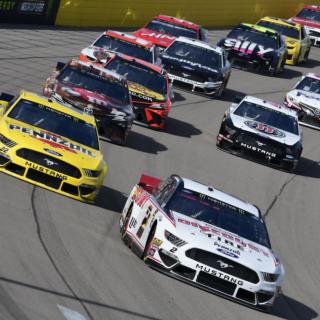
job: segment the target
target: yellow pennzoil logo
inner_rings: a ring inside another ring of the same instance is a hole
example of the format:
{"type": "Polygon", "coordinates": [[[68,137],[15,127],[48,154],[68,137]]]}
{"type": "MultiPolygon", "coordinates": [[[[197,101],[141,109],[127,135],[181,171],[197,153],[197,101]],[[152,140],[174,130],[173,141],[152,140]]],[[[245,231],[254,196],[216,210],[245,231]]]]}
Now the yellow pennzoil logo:
{"type": "Polygon", "coordinates": [[[165,97],[161,94],[151,90],[143,86],[133,82],[129,82],[128,80],[130,94],[134,97],[139,98],[145,100],[149,102],[153,102],[153,100],[162,101],[166,100],[165,99],[165,97]]]}

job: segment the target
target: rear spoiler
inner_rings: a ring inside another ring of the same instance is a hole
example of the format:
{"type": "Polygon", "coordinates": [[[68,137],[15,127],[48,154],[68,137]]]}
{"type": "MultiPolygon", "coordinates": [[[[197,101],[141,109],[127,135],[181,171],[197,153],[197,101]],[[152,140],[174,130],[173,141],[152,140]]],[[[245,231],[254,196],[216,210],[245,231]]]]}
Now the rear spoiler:
{"type": "Polygon", "coordinates": [[[144,189],[149,192],[151,192],[156,188],[157,188],[160,183],[162,180],[155,177],[150,176],[142,174],[139,181],[138,185],[144,189]]]}

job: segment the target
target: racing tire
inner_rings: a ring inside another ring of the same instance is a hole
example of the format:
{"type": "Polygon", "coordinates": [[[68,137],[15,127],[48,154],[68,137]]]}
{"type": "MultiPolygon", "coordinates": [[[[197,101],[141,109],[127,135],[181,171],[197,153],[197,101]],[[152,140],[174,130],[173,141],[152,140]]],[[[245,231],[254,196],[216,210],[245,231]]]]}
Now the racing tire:
{"type": "Polygon", "coordinates": [[[112,142],[119,145],[124,146],[126,143],[128,134],[127,130],[121,128],[117,126],[113,126],[111,129],[111,138],[110,136],[111,142],[112,142]]]}
{"type": "Polygon", "coordinates": [[[227,86],[229,80],[229,76],[224,82],[218,91],[214,93],[214,97],[217,98],[221,97],[227,86]]]}
{"type": "Polygon", "coordinates": [[[132,204],[127,212],[127,213],[124,220],[123,225],[120,229],[121,239],[122,237],[123,241],[126,235],[126,231],[129,224],[130,219],[132,214],[133,208],[133,204],[132,204]]]}
{"type": "Polygon", "coordinates": [[[144,250],[141,258],[144,260],[146,260],[149,251],[151,246],[152,246],[153,241],[156,231],[156,225],[153,225],[151,230],[148,236],[144,250]]]}
{"type": "Polygon", "coordinates": [[[306,52],[302,61],[305,62],[307,62],[308,61],[311,48],[309,48],[306,52]]]}

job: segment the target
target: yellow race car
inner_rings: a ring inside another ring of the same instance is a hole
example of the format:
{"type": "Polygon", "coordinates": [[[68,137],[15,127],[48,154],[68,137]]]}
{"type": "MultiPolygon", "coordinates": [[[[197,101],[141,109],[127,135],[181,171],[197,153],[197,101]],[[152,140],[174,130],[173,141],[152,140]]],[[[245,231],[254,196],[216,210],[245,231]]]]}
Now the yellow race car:
{"type": "Polygon", "coordinates": [[[272,29],[280,33],[284,36],[288,51],[287,59],[286,60],[286,64],[295,65],[295,64],[307,61],[309,54],[311,46],[311,41],[304,28],[302,25],[286,20],[278,18],[272,17],[267,16],[259,20],[256,24],[257,25],[272,29]]]}
{"type": "Polygon", "coordinates": [[[102,185],[107,169],[100,147],[95,119],[92,115],[82,112],[59,100],[59,97],[53,98],[46,98],[27,91],[23,91],[16,97],[4,93],[0,94],[0,171],[31,183],[81,201],[93,201],[102,185]]]}

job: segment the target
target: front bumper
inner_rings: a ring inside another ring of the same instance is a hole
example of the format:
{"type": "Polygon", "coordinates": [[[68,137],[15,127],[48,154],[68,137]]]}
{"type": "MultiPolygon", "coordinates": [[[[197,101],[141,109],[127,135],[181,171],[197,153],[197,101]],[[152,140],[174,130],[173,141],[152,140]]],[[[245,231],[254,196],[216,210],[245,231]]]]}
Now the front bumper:
{"type": "Polygon", "coordinates": [[[87,202],[94,201],[102,185],[107,170],[106,166],[98,177],[86,177],[83,172],[80,177],[76,178],[51,169],[20,157],[16,155],[16,150],[9,150],[5,153],[0,151],[0,171],[12,176],[28,182],[74,199],[87,202]]]}
{"type": "Polygon", "coordinates": [[[148,105],[138,104],[138,103],[133,105],[135,106],[133,107],[135,115],[135,119],[136,121],[146,123],[149,127],[157,129],[163,129],[165,125],[165,121],[168,115],[168,108],[160,109],[152,108],[152,105],[148,105]]]}
{"type": "Polygon", "coordinates": [[[256,162],[260,162],[271,166],[286,170],[291,171],[295,169],[298,163],[300,155],[299,156],[291,154],[286,154],[286,146],[269,146],[268,141],[259,137],[253,137],[245,138],[239,135],[239,139],[235,137],[228,135],[225,131],[220,129],[220,131],[217,137],[217,141],[216,143],[217,147],[233,154],[244,157],[248,159],[256,162]]]}
{"type": "Polygon", "coordinates": [[[200,92],[204,93],[208,95],[214,95],[223,85],[223,81],[213,82],[200,82],[192,80],[173,74],[168,73],[169,77],[173,84],[175,84],[193,92],[200,92]]]}
{"type": "Polygon", "coordinates": [[[156,245],[152,246],[145,260],[150,266],[168,275],[183,281],[187,283],[210,292],[215,293],[249,306],[256,308],[262,308],[272,306],[279,289],[279,285],[275,283],[268,283],[259,278],[257,283],[248,282],[224,271],[216,269],[198,262],[186,256],[186,251],[191,248],[190,246],[178,248],[172,254],[172,244],[166,240],[162,239],[160,246],[156,245]]]}

